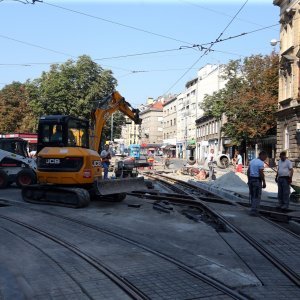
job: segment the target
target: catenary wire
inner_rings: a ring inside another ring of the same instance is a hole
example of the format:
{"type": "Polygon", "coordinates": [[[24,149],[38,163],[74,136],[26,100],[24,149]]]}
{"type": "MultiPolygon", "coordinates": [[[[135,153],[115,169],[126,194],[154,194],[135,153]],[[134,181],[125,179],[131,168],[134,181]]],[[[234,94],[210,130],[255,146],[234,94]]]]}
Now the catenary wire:
{"type": "Polygon", "coordinates": [[[51,3],[44,1],[40,3],[42,3],[46,5],[61,9],[66,11],[81,15],[95,19],[99,20],[119,26],[137,31],[163,38],[186,44],[193,45],[193,43],[174,38],[174,37],[169,36],[161,34],[144,29],[140,28],[130,25],[122,23],[116,21],[101,17],[86,13],[76,10],[64,7],[51,3]]]}
{"type": "MultiPolygon", "coordinates": [[[[161,50],[152,51],[137,53],[128,54],[116,56],[97,58],[93,59],[98,61],[103,60],[107,60],[125,58],[140,56],[156,54],[168,52],[184,50],[194,48],[203,47],[206,45],[211,45],[213,42],[209,42],[190,46],[186,46],[177,48],[161,50]]],[[[218,43],[223,42],[258,32],[272,27],[279,26],[278,24],[274,24],[265,27],[247,32],[245,32],[219,40],[214,42],[215,44],[218,43]]],[[[45,65],[58,64],[63,62],[28,62],[24,63],[17,64],[13,63],[0,63],[0,66],[12,66],[17,65],[21,66],[38,65],[45,65]]],[[[217,50],[212,51],[229,54],[237,56],[244,56],[239,54],[235,53],[217,50]]],[[[5,36],[8,39],[17,41],[23,43],[27,45],[34,45],[33,44],[21,41],[5,36]]],[[[52,51],[51,49],[45,48],[41,46],[35,45],[36,47],[52,51]]],[[[57,54],[61,52],[54,50],[57,54]]],[[[64,53],[65,56],[69,54],[64,53]]],[[[4,37],[1,34],[0,37],[4,37]]]]}
{"type": "Polygon", "coordinates": [[[58,54],[61,54],[70,57],[74,57],[73,55],[59,51],[48,48],[24,41],[9,37],[10,36],[2,35],[0,33],[0,37],[4,39],[10,40],[16,42],[29,46],[41,49],[58,54]]]}
{"type": "Polygon", "coordinates": [[[232,18],[230,21],[225,27],[214,42],[213,41],[210,45],[198,59],[182,74],[171,86],[164,94],[167,94],[173,87],[177,85],[180,80],[197,64],[207,53],[209,53],[214,44],[218,42],[225,32],[235,19],[237,16],[245,6],[247,4],[248,0],[246,0],[241,7],[237,12],[232,18]]]}
{"type": "MultiPolygon", "coordinates": [[[[212,12],[216,14],[222,15],[227,17],[232,18],[232,15],[228,14],[224,12],[200,5],[199,3],[196,3],[185,0],[179,0],[179,2],[185,3],[193,6],[198,7],[204,10],[206,10],[212,12]]],[[[260,27],[264,27],[264,25],[260,24],[257,23],[246,19],[240,18],[236,18],[236,19],[249,24],[255,25],[260,27]]]]}

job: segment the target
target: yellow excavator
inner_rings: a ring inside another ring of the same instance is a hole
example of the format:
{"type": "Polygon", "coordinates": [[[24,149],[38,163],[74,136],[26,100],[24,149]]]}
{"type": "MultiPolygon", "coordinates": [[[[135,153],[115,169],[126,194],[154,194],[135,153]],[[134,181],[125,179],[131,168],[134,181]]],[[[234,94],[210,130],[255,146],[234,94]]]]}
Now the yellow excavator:
{"type": "Polygon", "coordinates": [[[138,110],[134,108],[116,91],[97,103],[96,107],[91,111],[91,127],[88,120],[65,115],[50,115],[41,117],[39,121],[38,131],[37,158],[37,178],[38,184],[34,185],[27,185],[22,188],[22,196],[25,201],[33,203],[46,204],[52,204],[77,208],[89,205],[91,195],[98,197],[108,196],[116,201],[120,201],[127,197],[125,193],[140,189],[145,189],[144,177],[115,179],[107,180],[102,179],[102,173],[101,160],[99,152],[102,131],[105,124],[109,117],[116,111],[120,111],[131,119],[137,124],[141,123],[138,110]]]}

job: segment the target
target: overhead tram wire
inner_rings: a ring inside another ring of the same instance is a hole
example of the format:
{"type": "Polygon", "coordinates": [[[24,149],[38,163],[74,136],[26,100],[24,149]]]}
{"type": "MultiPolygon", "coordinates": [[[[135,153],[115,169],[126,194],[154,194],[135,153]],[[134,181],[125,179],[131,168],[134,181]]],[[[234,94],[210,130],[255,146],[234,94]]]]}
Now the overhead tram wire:
{"type": "MultiPolygon", "coordinates": [[[[178,48],[169,49],[152,51],[137,53],[128,54],[116,56],[97,58],[92,60],[98,61],[105,60],[118,59],[132,57],[147,55],[163,53],[184,50],[194,48],[202,47],[202,49],[208,49],[203,46],[212,44],[212,42],[206,42],[208,43],[197,44],[190,46],[182,46],[178,48]]],[[[245,36],[249,34],[253,34],[253,33],[267,29],[272,27],[279,26],[279,24],[274,24],[265,27],[247,32],[242,33],[219,40],[214,42],[214,44],[222,42],[245,36]]],[[[25,63],[19,63],[21,64],[13,63],[0,63],[0,66],[21,66],[40,65],[44,65],[59,64],[64,62],[27,62],[25,63]]],[[[18,40],[6,36],[0,35],[0,37],[19,42],[25,44],[29,46],[37,47],[45,50],[50,51],[61,54],[67,55],[74,58],[73,55],[54,50],[47,48],[34,44],[18,40]]],[[[209,49],[212,51],[239,56],[244,56],[239,54],[217,50],[209,49]]]]}
{"type": "Polygon", "coordinates": [[[54,53],[59,54],[70,57],[74,57],[73,55],[63,52],[55,50],[41,46],[35,44],[20,40],[3,35],[0,34],[0,37],[4,39],[10,40],[16,42],[29,46],[41,49],[54,53]]]}
{"type": "MultiPolygon", "coordinates": [[[[27,0],[11,0],[9,1],[17,2],[24,4],[35,4],[35,2],[42,2],[42,0],[33,0],[30,2],[27,0]]],[[[4,2],[5,0],[1,0],[0,1],[0,2],[4,2]]],[[[7,1],[8,1],[10,0],[6,0],[7,1]]]]}
{"type": "MultiPolygon", "coordinates": [[[[272,25],[271,25],[261,28],[246,32],[231,36],[223,39],[219,39],[219,40],[214,43],[217,43],[224,42],[229,40],[244,36],[250,34],[258,32],[264,30],[274,27],[279,26],[279,24],[274,24],[272,25]]],[[[209,45],[212,43],[210,42],[201,44],[202,46],[209,45]]]]}
{"type": "MultiPolygon", "coordinates": [[[[213,9],[208,7],[203,6],[197,3],[192,2],[185,0],[179,0],[179,2],[185,3],[189,5],[196,6],[194,7],[199,7],[201,9],[206,10],[212,12],[216,14],[222,15],[227,17],[232,18],[232,15],[222,12],[218,10],[213,9]]],[[[246,19],[240,18],[236,18],[236,19],[246,23],[258,26],[263,28],[265,26],[257,23],[246,19]]]]}
{"type": "Polygon", "coordinates": [[[151,35],[182,43],[190,45],[193,45],[193,43],[185,41],[165,35],[154,32],[144,29],[135,26],[129,25],[112,20],[105,18],[86,13],[72,9],[61,6],[51,3],[44,1],[42,2],[40,2],[40,3],[57,8],[70,12],[88,17],[105,22],[109,23],[126,28],[145,33],[151,35]]]}
{"type": "Polygon", "coordinates": [[[210,52],[211,48],[213,47],[215,43],[217,43],[222,36],[241,11],[245,6],[247,4],[248,0],[246,0],[239,10],[237,12],[232,18],[230,21],[222,31],[214,42],[211,42],[210,45],[200,57],[189,67],[187,71],[185,71],[165,93],[166,94],[174,87],[175,87],[182,78],[199,62],[206,54],[210,52]]]}

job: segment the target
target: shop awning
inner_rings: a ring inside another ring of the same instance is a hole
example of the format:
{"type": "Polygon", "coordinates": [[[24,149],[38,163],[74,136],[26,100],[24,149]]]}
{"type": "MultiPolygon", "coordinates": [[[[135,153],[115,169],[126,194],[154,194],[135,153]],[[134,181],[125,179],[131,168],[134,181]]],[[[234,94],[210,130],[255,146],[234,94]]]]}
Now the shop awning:
{"type": "Polygon", "coordinates": [[[164,149],[167,150],[176,150],[176,145],[166,145],[164,149]]]}

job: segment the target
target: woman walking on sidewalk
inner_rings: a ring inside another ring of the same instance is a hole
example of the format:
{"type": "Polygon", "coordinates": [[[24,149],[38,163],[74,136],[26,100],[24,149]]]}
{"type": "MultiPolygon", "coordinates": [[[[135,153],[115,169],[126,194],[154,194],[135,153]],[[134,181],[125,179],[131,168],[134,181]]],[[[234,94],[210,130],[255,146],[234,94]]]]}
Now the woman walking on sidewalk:
{"type": "Polygon", "coordinates": [[[238,149],[236,152],[236,172],[242,173],[243,171],[243,166],[242,157],[238,149]]]}

